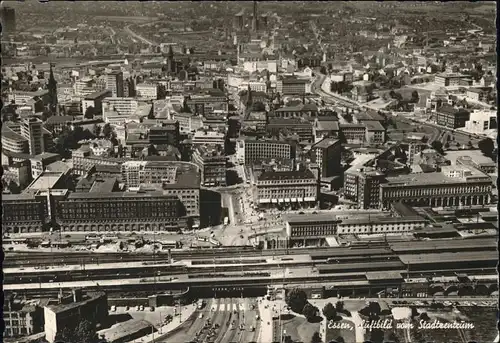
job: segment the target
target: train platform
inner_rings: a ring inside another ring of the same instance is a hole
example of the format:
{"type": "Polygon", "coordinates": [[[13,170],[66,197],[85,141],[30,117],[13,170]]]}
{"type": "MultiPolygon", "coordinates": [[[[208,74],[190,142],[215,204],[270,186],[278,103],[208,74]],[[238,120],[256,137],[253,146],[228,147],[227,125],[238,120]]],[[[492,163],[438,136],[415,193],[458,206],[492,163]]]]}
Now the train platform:
{"type": "Polygon", "coordinates": [[[225,267],[246,267],[263,266],[275,267],[292,266],[298,263],[312,263],[310,255],[294,255],[292,256],[281,256],[256,258],[254,257],[244,257],[231,259],[208,258],[202,262],[217,261],[217,263],[200,263],[200,260],[181,260],[170,263],[161,262],[153,263],[152,261],[144,262],[119,262],[111,263],[89,264],[54,266],[42,266],[5,268],[3,271],[5,275],[21,273],[28,274],[58,272],[89,271],[102,270],[110,270],[150,268],[154,266],[158,268],[177,266],[184,266],[192,268],[211,269],[225,267]]]}
{"type": "Polygon", "coordinates": [[[110,263],[77,265],[55,266],[45,266],[41,267],[35,266],[36,267],[6,268],[2,270],[5,275],[17,273],[33,273],[48,272],[46,273],[55,272],[89,271],[96,270],[130,269],[150,267],[155,266],[159,268],[163,267],[178,266],[182,266],[186,264],[182,261],[178,261],[170,264],[168,263],[161,263],[153,264],[153,262],[128,262],[110,263]]]}

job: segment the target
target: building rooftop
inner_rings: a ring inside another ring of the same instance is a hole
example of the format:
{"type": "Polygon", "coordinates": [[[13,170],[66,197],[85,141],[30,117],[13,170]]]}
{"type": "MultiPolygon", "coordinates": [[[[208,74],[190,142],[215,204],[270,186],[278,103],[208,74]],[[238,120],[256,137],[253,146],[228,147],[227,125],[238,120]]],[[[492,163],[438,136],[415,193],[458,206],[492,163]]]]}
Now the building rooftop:
{"type": "Polygon", "coordinates": [[[114,189],[117,183],[117,182],[116,178],[110,178],[100,179],[100,178],[95,180],[91,187],[90,192],[101,193],[106,193],[113,192],[114,189]]]}
{"type": "Polygon", "coordinates": [[[467,262],[478,261],[498,261],[498,253],[495,251],[480,251],[478,252],[463,252],[453,253],[449,252],[441,253],[431,253],[411,255],[400,255],[400,260],[406,265],[410,264],[410,269],[412,264],[419,264],[442,263],[448,263],[452,262],[466,264],[467,262]]]}
{"type": "Polygon", "coordinates": [[[382,272],[368,272],[366,273],[366,277],[368,281],[372,281],[391,280],[402,280],[403,278],[401,274],[401,272],[395,271],[386,271],[382,272]]]}
{"type": "Polygon", "coordinates": [[[55,187],[60,180],[64,177],[65,173],[61,172],[44,172],[36,178],[28,187],[28,189],[32,190],[36,190],[51,189],[55,187]]]}
{"type": "Polygon", "coordinates": [[[74,116],[66,115],[62,115],[64,116],[53,116],[49,117],[45,123],[47,125],[51,125],[68,123],[71,122],[75,119],[74,116]]]}
{"type": "Polygon", "coordinates": [[[60,158],[60,155],[56,153],[43,152],[43,153],[36,155],[32,158],[37,160],[44,161],[46,160],[60,158]]]}
{"type": "Polygon", "coordinates": [[[22,141],[28,141],[24,137],[19,134],[15,132],[6,125],[3,125],[2,128],[1,132],[2,138],[4,137],[11,140],[22,141]]]}
{"type": "Polygon", "coordinates": [[[64,312],[68,310],[82,306],[95,300],[102,297],[106,296],[107,295],[103,292],[100,292],[96,293],[91,293],[87,294],[88,298],[82,301],[78,302],[73,302],[68,304],[50,305],[48,306],[53,312],[58,313],[64,312]]]}
{"type": "Polygon", "coordinates": [[[319,119],[317,123],[316,129],[319,131],[339,131],[339,124],[337,120],[323,120],[319,119]]]}
{"type": "Polygon", "coordinates": [[[89,199],[94,199],[117,198],[161,198],[174,200],[178,197],[169,195],[165,195],[160,191],[149,191],[147,192],[74,192],[69,195],[68,200],[89,199]]]}
{"type": "MultiPolygon", "coordinates": [[[[482,246],[486,250],[487,248],[491,248],[495,249],[497,246],[496,238],[492,237],[490,238],[462,239],[438,239],[421,241],[401,242],[394,242],[390,244],[391,249],[396,252],[406,252],[427,250],[431,252],[444,247],[448,249],[452,248],[455,249],[463,249],[478,248],[478,251],[482,246]]],[[[431,228],[432,230],[437,228],[431,228]]]]}
{"type": "Polygon", "coordinates": [[[109,94],[111,91],[107,89],[104,90],[95,92],[94,92],[84,97],[85,100],[94,100],[102,97],[109,94]]]}
{"type": "Polygon", "coordinates": [[[461,150],[459,151],[446,151],[445,157],[450,161],[452,165],[456,165],[457,160],[463,159],[465,157],[469,157],[475,163],[479,165],[487,165],[496,164],[492,159],[486,156],[479,150],[461,150]]]}
{"type": "Polygon", "coordinates": [[[284,171],[266,172],[262,173],[257,181],[262,181],[283,180],[295,180],[293,179],[300,180],[311,179],[315,180],[316,179],[313,173],[309,169],[302,171],[284,171]]]}
{"type": "Polygon", "coordinates": [[[364,121],[363,123],[368,131],[385,131],[384,127],[382,125],[379,121],[364,121]]]}
{"type": "Polygon", "coordinates": [[[316,143],[311,147],[314,148],[321,148],[325,149],[339,142],[339,140],[332,138],[325,138],[320,141],[316,143]]]}
{"type": "MultiPolygon", "coordinates": [[[[441,172],[437,172],[420,174],[416,174],[402,175],[394,177],[387,177],[387,183],[379,185],[384,188],[386,187],[405,186],[410,186],[448,184],[462,184],[468,182],[469,180],[474,181],[479,179],[492,181],[486,175],[472,168],[468,168],[464,167],[459,170],[468,171],[471,173],[467,176],[459,177],[450,177],[444,174],[445,170],[451,167],[447,166],[443,166],[441,172]]],[[[455,165],[452,170],[457,168],[455,165]]]]}

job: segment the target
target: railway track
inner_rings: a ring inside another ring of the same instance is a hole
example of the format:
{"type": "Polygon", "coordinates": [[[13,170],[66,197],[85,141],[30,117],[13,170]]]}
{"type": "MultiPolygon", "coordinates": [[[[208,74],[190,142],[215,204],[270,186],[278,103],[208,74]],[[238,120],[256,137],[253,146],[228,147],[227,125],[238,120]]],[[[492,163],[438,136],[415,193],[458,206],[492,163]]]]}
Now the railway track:
{"type": "MultiPolygon", "coordinates": [[[[164,261],[168,261],[168,252],[160,252],[153,254],[123,253],[104,253],[82,252],[62,252],[58,251],[50,252],[6,252],[3,267],[8,268],[26,266],[33,265],[31,266],[69,265],[91,264],[124,262],[155,261],[159,262],[164,261]]],[[[314,251],[316,253],[333,253],[339,250],[339,248],[304,248],[290,249],[260,250],[250,247],[246,249],[239,247],[237,249],[231,248],[221,248],[205,249],[185,251],[172,251],[171,255],[174,260],[187,259],[209,259],[213,257],[222,258],[257,257],[262,256],[295,255],[308,254],[314,251]]]]}

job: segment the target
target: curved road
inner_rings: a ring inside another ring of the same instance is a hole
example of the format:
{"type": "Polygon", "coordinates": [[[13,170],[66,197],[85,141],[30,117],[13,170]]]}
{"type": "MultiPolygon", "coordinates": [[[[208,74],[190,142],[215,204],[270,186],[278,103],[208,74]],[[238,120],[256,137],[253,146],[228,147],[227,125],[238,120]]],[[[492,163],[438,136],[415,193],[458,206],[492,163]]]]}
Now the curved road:
{"type": "Polygon", "coordinates": [[[131,36],[151,46],[153,46],[157,45],[157,44],[132,31],[130,27],[134,25],[135,24],[130,24],[124,28],[125,32],[129,34],[131,36]]]}

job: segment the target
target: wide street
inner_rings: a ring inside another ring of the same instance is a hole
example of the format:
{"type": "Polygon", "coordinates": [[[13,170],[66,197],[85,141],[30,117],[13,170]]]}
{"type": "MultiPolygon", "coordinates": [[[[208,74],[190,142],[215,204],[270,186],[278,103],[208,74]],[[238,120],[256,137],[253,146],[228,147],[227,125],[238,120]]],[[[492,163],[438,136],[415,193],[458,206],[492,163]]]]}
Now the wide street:
{"type": "Polygon", "coordinates": [[[214,299],[207,299],[206,304],[202,309],[198,310],[188,319],[172,333],[161,338],[169,342],[202,342],[231,343],[236,342],[240,343],[257,342],[260,329],[260,321],[256,318],[259,314],[259,309],[257,300],[253,298],[218,298],[214,299]]]}

